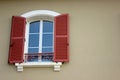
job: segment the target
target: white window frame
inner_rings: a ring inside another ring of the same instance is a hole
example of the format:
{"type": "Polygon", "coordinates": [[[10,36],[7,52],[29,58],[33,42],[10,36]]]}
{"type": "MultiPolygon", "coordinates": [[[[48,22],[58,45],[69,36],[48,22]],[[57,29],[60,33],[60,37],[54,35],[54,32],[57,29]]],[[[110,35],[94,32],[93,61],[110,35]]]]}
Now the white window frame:
{"type": "MultiPolygon", "coordinates": [[[[60,71],[60,68],[62,64],[61,62],[26,62],[28,63],[24,62],[22,63],[15,63],[15,64],[17,67],[17,71],[23,71],[23,67],[54,67],[54,71],[60,71]]],[[[37,16],[39,17],[40,16],[49,16],[55,18],[53,17],[57,16],[61,14],[53,11],[47,10],[34,10],[36,11],[31,11],[21,15],[21,17],[25,17],[27,19],[37,16]]],[[[27,28],[28,28],[29,24],[29,22],[27,22],[26,27],[27,28]]],[[[27,48],[25,45],[25,53],[26,52],[27,48]]],[[[26,45],[27,43],[28,45],[28,40],[25,44],[26,45]]],[[[25,37],[28,37],[28,35],[25,35],[25,37]]],[[[25,30],[27,31],[29,30],[25,30]]],[[[27,33],[29,32],[25,32],[27,33]]]]}

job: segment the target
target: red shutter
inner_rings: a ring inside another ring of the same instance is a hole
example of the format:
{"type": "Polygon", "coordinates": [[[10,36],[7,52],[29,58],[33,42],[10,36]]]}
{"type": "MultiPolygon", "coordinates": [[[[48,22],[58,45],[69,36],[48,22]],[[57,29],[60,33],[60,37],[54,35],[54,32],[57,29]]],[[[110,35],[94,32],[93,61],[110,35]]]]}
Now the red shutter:
{"type": "Polygon", "coordinates": [[[18,16],[13,16],[12,18],[11,33],[10,41],[9,56],[9,63],[19,63],[23,62],[24,47],[25,32],[26,20],[25,18],[18,16]]]}
{"type": "Polygon", "coordinates": [[[54,37],[54,61],[57,62],[68,62],[69,60],[69,56],[68,52],[69,50],[68,51],[69,47],[68,34],[68,14],[62,14],[64,15],[60,15],[56,17],[55,18],[54,24],[55,22],[54,27],[55,27],[54,32],[55,30],[54,37]]]}

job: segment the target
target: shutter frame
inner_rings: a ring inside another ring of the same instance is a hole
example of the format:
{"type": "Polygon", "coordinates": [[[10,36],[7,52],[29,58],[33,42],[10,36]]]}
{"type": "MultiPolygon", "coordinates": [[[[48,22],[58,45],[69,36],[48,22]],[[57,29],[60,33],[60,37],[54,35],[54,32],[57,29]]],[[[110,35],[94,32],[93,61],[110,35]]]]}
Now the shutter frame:
{"type": "Polygon", "coordinates": [[[15,63],[22,63],[23,62],[24,48],[25,34],[26,19],[26,18],[19,16],[12,16],[11,32],[10,39],[9,54],[8,63],[12,64],[15,63]]]}
{"type": "Polygon", "coordinates": [[[68,14],[61,14],[63,15],[56,16],[54,19],[54,54],[53,61],[58,62],[69,62],[69,27],[68,22],[69,24],[69,18],[68,20],[69,16],[68,14]]]}

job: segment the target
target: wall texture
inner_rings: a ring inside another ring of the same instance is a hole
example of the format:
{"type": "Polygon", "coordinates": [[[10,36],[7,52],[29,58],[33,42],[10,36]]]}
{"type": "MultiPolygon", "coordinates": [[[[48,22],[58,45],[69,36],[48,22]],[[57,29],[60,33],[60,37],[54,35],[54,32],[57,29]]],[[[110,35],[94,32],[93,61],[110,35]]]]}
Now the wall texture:
{"type": "Polygon", "coordinates": [[[120,1],[103,1],[95,0],[97,1],[91,0],[92,1],[68,0],[64,1],[64,0],[33,0],[27,0],[29,1],[23,0],[16,0],[14,1],[0,1],[0,80],[120,80],[120,1]],[[61,13],[68,13],[70,16],[70,62],[66,64],[63,65],[61,71],[59,72],[54,72],[52,68],[24,68],[24,72],[18,72],[16,71],[16,67],[7,63],[8,61],[8,55],[9,43],[11,24],[11,17],[14,15],[20,15],[27,12],[33,10],[52,10],[61,13]]]}

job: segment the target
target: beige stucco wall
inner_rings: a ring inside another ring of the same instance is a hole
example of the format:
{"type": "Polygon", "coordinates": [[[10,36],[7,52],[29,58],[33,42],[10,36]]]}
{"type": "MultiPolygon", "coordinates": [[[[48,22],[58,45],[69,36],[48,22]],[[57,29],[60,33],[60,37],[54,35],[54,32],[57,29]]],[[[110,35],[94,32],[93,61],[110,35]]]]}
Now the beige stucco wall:
{"type": "Polygon", "coordinates": [[[17,0],[15,1],[0,1],[0,80],[120,80],[120,2],[118,1],[105,1],[95,0],[87,1],[81,0],[83,1],[75,0],[44,0],[38,1],[32,0],[34,1],[28,0],[29,1],[21,0],[17,0]],[[70,16],[70,62],[66,64],[63,65],[60,72],[54,72],[52,68],[24,68],[24,72],[18,72],[16,71],[16,67],[7,63],[8,59],[9,39],[10,35],[11,21],[11,17],[14,15],[20,15],[29,11],[36,10],[44,10],[42,9],[57,11],[55,12],[64,13],[68,13],[70,16]]]}

